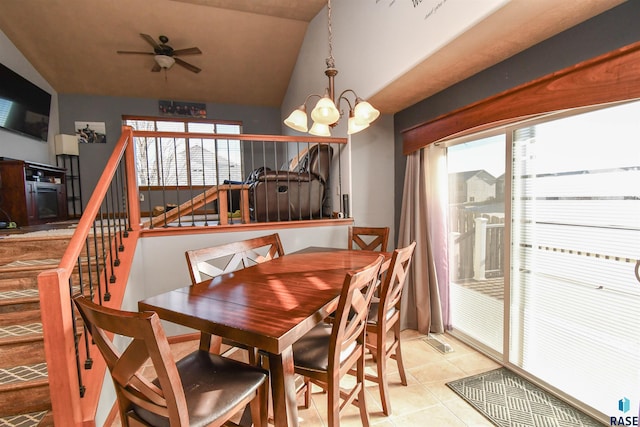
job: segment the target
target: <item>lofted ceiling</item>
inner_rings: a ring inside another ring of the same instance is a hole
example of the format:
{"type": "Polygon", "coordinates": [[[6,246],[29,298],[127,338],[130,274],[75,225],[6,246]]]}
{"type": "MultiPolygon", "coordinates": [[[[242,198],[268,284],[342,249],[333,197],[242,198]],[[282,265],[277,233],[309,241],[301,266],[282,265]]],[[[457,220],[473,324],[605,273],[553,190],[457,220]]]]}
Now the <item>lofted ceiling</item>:
{"type": "MultiPolygon", "coordinates": [[[[308,24],[325,6],[326,0],[49,0],[3,0],[0,15],[0,29],[58,93],[104,95],[280,107],[285,94],[308,24]],[[139,34],[146,33],[155,38],[165,34],[174,50],[198,46],[203,54],[179,57],[203,70],[196,74],[176,65],[166,72],[152,73],[153,55],[118,55],[117,50],[152,51],[151,47],[139,34]]],[[[369,98],[383,113],[394,113],[539,42],[623,2],[619,0],[511,0],[507,5],[369,98]]]]}

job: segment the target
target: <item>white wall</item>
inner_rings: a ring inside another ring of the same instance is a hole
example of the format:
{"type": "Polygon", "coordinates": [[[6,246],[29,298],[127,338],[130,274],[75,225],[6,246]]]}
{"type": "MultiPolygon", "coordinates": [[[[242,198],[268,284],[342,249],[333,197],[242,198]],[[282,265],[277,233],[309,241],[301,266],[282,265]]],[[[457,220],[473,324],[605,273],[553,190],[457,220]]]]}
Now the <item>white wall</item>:
{"type": "Polygon", "coordinates": [[[48,143],[0,129],[0,156],[43,163],[55,164],[55,155],[53,147],[54,135],[59,134],[59,122],[57,93],[50,85],[35,69],[4,33],[0,30],[0,62],[4,65],[49,93],[52,94],[51,108],[49,120],[49,126],[48,143]]]}
{"type": "MultiPolygon", "coordinates": [[[[330,226],[323,227],[289,228],[274,230],[260,230],[224,233],[217,233],[143,238],[139,240],[123,304],[123,309],[137,311],[137,302],[141,299],[184,286],[189,286],[190,279],[184,254],[186,250],[212,246],[261,236],[278,232],[286,254],[311,246],[347,248],[348,231],[347,226],[330,226]]],[[[184,328],[180,328],[170,324],[165,324],[167,335],[175,335],[184,332],[184,328]]]]}

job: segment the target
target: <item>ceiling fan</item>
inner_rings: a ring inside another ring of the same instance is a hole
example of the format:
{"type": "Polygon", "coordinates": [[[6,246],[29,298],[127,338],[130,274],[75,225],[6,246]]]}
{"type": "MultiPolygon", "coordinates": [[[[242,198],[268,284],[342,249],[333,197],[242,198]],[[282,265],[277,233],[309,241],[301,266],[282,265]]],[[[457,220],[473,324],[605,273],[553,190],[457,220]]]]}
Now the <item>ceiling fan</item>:
{"type": "Polygon", "coordinates": [[[151,70],[153,72],[158,72],[164,69],[166,70],[172,67],[174,63],[175,63],[195,73],[199,73],[201,69],[177,57],[180,56],[202,54],[200,49],[196,47],[175,50],[167,44],[169,40],[167,36],[161,35],[158,37],[159,43],[156,42],[150,35],[141,33],[142,38],[146,40],[153,48],[153,52],[129,51],[117,51],[118,54],[132,54],[153,55],[156,62],[151,70]]]}

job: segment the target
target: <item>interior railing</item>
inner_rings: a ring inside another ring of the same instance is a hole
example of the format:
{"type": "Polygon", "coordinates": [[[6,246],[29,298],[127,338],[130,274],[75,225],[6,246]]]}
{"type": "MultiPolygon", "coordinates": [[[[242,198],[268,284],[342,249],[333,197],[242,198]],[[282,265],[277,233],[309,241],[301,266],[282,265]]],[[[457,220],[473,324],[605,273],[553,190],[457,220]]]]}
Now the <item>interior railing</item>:
{"type": "Polygon", "coordinates": [[[105,372],[105,366],[101,357],[93,357],[87,335],[82,333],[82,326],[78,327],[71,299],[73,294],[81,292],[104,304],[120,308],[140,226],[140,215],[137,189],[135,185],[135,164],[132,129],[124,126],[122,134],[113,151],[88,203],[57,269],[45,271],[38,276],[38,281],[46,360],[54,423],[61,426],[78,426],[93,422],[105,372]]]}
{"type": "Polygon", "coordinates": [[[134,131],[134,139],[138,152],[138,179],[144,228],[179,226],[213,226],[243,223],[322,219],[344,215],[343,196],[343,152],[347,139],[341,138],[294,137],[270,135],[230,134],[134,131]]]}
{"type": "MultiPolygon", "coordinates": [[[[80,291],[95,301],[114,308],[121,307],[137,242],[143,231],[145,237],[172,225],[167,210],[161,215],[141,216],[141,201],[135,153],[135,137],[168,138],[172,137],[160,132],[136,132],[124,125],[120,137],[86,206],[58,268],[41,273],[38,277],[43,332],[54,423],[58,426],[95,426],[95,418],[106,370],[103,359],[91,349],[90,340],[77,319],[71,297],[80,291]],[[162,218],[161,222],[151,223],[156,218],[162,218]]],[[[303,155],[315,146],[333,146],[333,157],[330,175],[335,184],[332,188],[338,188],[338,210],[340,210],[342,171],[339,158],[347,139],[244,135],[232,135],[254,149],[259,148],[262,154],[254,158],[256,162],[277,164],[282,159],[286,159],[286,167],[292,170],[302,161],[303,155]],[[272,144],[275,149],[269,150],[267,144],[272,144]],[[274,156],[267,159],[267,152],[274,156]]],[[[220,195],[237,188],[228,185],[239,185],[241,190],[248,190],[249,183],[216,183],[215,189],[205,185],[199,194],[191,196],[195,188],[142,189],[146,191],[171,191],[187,200],[176,199],[182,212],[176,218],[179,226],[184,216],[206,215],[207,204],[215,203],[223,213],[229,201],[220,195]],[[199,207],[194,201],[199,197],[204,199],[199,207]],[[217,193],[216,197],[209,197],[214,189],[217,193]]],[[[295,178],[285,173],[275,180],[275,189],[306,179],[299,176],[295,178]]],[[[224,223],[219,218],[208,225],[195,221],[190,225],[206,226],[224,223]]],[[[241,231],[243,225],[230,222],[226,227],[241,231]]],[[[179,137],[203,138],[203,135],[184,134],[179,137]]],[[[162,193],[161,200],[170,200],[170,194],[162,193]]],[[[324,204],[319,219],[327,216],[324,204]]],[[[256,221],[249,216],[240,222],[256,221]]],[[[279,221],[297,219],[277,217],[279,221]]],[[[192,233],[199,231],[189,227],[192,233]]]]}

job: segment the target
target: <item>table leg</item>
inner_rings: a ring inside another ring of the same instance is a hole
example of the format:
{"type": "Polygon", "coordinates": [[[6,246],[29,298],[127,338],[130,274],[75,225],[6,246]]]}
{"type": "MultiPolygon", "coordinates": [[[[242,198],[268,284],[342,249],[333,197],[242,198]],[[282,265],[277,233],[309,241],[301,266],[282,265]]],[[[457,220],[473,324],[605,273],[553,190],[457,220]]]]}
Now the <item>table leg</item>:
{"type": "Polygon", "coordinates": [[[294,373],[293,350],[290,346],[280,354],[269,354],[269,365],[271,380],[274,417],[274,422],[276,427],[298,427],[298,414],[294,373]]]}

